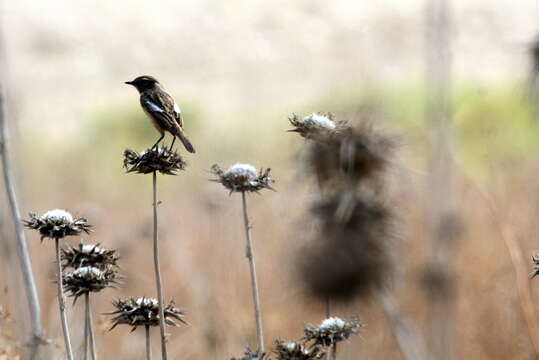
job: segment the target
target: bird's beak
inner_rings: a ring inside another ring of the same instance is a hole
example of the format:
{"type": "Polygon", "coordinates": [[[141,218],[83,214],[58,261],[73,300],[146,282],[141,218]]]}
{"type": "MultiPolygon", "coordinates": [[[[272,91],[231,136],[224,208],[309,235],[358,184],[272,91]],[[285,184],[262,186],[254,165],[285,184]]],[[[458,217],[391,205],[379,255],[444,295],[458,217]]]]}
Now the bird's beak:
{"type": "Polygon", "coordinates": [[[134,84],[130,81],[126,81],[125,84],[132,85],[134,84]]]}

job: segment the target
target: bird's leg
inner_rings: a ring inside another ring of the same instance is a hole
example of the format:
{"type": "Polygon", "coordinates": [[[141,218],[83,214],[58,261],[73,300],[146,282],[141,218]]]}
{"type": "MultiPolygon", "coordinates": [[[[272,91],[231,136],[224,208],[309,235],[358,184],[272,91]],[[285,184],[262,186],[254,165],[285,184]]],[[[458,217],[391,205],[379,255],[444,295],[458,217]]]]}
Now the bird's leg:
{"type": "Polygon", "coordinates": [[[172,152],[173,147],[176,137],[177,136],[173,136],[173,140],[169,149],[169,152],[172,152]]]}
{"type": "Polygon", "coordinates": [[[157,141],[151,148],[153,151],[153,149],[157,149],[157,146],[162,139],[163,139],[165,135],[164,132],[163,132],[160,137],[157,141]]]}

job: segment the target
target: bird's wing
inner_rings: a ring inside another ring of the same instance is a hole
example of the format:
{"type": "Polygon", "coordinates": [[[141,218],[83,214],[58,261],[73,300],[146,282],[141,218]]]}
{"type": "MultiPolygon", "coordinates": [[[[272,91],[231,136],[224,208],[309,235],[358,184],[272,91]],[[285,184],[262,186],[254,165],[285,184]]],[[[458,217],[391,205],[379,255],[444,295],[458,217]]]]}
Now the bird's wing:
{"type": "Polygon", "coordinates": [[[149,113],[157,120],[158,120],[162,127],[170,131],[171,131],[177,127],[176,123],[176,119],[174,111],[174,100],[167,94],[163,92],[155,93],[151,93],[141,94],[141,99],[140,97],[141,104],[146,110],[149,113]]]}

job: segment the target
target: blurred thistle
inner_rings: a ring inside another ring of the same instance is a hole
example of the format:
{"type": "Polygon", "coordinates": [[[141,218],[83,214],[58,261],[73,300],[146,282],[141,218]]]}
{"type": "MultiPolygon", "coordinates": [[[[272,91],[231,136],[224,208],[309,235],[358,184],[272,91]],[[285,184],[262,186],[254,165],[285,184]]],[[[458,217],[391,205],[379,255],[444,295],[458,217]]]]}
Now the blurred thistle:
{"type": "Polygon", "coordinates": [[[346,321],[338,317],[331,317],[322,321],[322,322],[318,327],[308,324],[304,329],[304,340],[309,343],[309,342],[314,346],[319,345],[327,348],[337,343],[348,339],[351,335],[359,333],[359,329],[363,326],[357,317],[347,321],[346,321]]]}
{"type": "MultiPolygon", "coordinates": [[[[109,331],[113,329],[118,325],[123,324],[131,326],[133,331],[139,326],[159,326],[159,311],[158,300],[154,298],[149,298],[143,297],[136,299],[129,297],[130,298],[121,299],[114,301],[113,304],[116,310],[105,314],[110,315],[115,315],[112,319],[113,324],[109,331]]],[[[179,325],[176,320],[186,325],[190,325],[184,319],[185,311],[176,307],[174,301],[171,301],[164,309],[165,320],[167,325],[179,327],[179,325]]]]}
{"type": "Polygon", "coordinates": [[[116,270],[114,267],[110,266],[104,269],[100,269],[92,266],[84,266],[63,274],[63,283],[66,291],[70,293],[69,296],[74,297],[74,304],[79,296],[92,292],[99,292],[108,287],[116,288],[115,286],[118,282],[118,275],[116,270]]]}
{"type": "Polygon", "coordinates": [[[108,249],[101,247],[100,244],[83,244],[82,242],[76,247],[67,244],[67,248],[61,248],[61,259],[63,268],[71,267],[75,269],[88,266],[100,269],[104,269],[110,266],[117,267],[117,262],[120,257],[116,254],[116,250],[108,249]]]}
{"type": "Polygon", "coordinates": [[[320,359],[324,354],[322,350],[316,345],[308,349],[302,344],[298,342],[287,342],[280,340],[276,340],[273,352],[277,355],[277,360],[309,360],[320,359]]]}
{"type": "Polygon", "coordinates": [[[269,175],[271,169],[269,167],[265,170],[261,169],[258,173],[256,168],[248,164],[239,164],[239,163],[232,166],[225,172],[215,163],[211,168],[211,172],[219,178],[210,180],[212,181],[220,183],[226,188],[230,190],[230,193],[235,192],[257,192],[263,189],[275,190],[269,184],[274,181],[269,175]]]}
{"type": "Polygon", "coordinates": [[[263,352],[262,353],[258,351],[257,352],[253,352],[250,348],[246,348],[246,349],[243,356],[239,358],[233,358],[230,360],[270,360],[268,356],[263,352]]]}
{"type": "Polygon", "coordinates": [[[22,221],[27,228],[39,231],[41,236],[42,241],[44,238],[59,239],[69,236],[75,236],[79,235],[83,232],[89,234],[91,226],[85,218],[75,218],[67,211],[59,209],[55,209],[46,212],[40,217],[33,213],[29,213],[30,219],[22,221]]]}
{"type": "Polygon", "coordinates": [[[313,113],[310,115],[302,118],[295,114],[292,115],[289,119],[290,124],[295,127],[288,132],[298,132],[302,137],[309,138],[313,138],[325,134],[338,132],[346,127],[346,122],[344,121],[335,122],[331,113],[326,114],[322,113],[313,113]]]}
{"type": "Polygon", "coordinates": [[[394,239],[392,210],[386,204],[370,197],[356,195],[351,193],[347,193],[323,198],[312,206],[312,213],[320,225],[320,230],[314,242],[308,245],[298,258],[300,274],[312,295],[317,296],[323,299],[328,298],[344,301],[359,297],[369,296],[372,292],[383,284],[390,268],[389,248],[394,239]]]}
{"type": "Polygon", "coordinates": [[[179,154],[175,151],[171,151],[166,148],[160,147],[145,150],[139,153],[130,149],[126,149],[124,152],[124,167],[128,173],[134,172],[141,174],[146,174],[156,172],[156,171],[166,175],[176,175],[178,171],[184,170],[187,164],[179,154]]]}
{"type": "Polygon", "coordinates": [[[364,121],[353,127],[349,126],[337,132],[322,134],[315,137],[308,145],[306,159],[305,159],[307,170],[315,175],[321,186],[332,184],[353,186],[365,180],[370,180],[381,185],[380,179],[375,175],[381,174],[386,170],[396,146],[395,139],[375,129],[371,123],[364,121]]]}
{"type": "Polygon", "coordinates": [[[532,256],[532,261],[534,264],[535,265],[533,270],[531,274],[530,275],[531,278],[533,278],[538,275],[539,275],[539,253],[537,253],[532,256]]]}

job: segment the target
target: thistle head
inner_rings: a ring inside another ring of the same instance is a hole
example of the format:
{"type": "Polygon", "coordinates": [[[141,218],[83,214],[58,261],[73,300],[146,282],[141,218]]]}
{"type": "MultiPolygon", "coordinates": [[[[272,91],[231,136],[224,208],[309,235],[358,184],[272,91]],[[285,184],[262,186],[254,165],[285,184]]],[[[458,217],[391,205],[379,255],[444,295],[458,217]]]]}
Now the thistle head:
{"type": "Polygon", "coordinates": [[[336,133],[345,127],[346,122],[334,122],[332,114],[317,113],[313,113],[303,118],[295,114],[294,114],[289,119],[290,124],[295,127],[288,132],[296,132],[305,138],[314,138],[325,134],[336,133]]]}
{"type": "Polygon", "coordinates": [[[61,255],[62,265],[64,269],[68,267],[77,268],[85,266],[89,266],[101,269],[103,269],[109,266],[118,267],[117,262],[119,258],[115,250],[105,248],[100,246],[100,244],[84,244],[81,242],[78,246],[74,247],[68,244],[66,248],[61,248],[61,255]]]}
{"type": "Polygon", "coordinates": [[[346,321],[338,317],[331,317],[322,321],[319,326],[307,325],[304,329],[304,335],[303,339],[307,342],[310,342],[314,345],[320,345],[326,347],[332,346],[334,344],[341,341],[347,340],[351,335],[359,333],[359,329],[363,326],[357,317],[353,318],[348,321],[346,321]]]}
{"type": "MultiPolygon", "coordinates": [[[[131,326],[133,331],[139,326],[159,326],[159,311],[158,300],[154,298],[141,297],[136,299],[129,296],[129,298],[116,300],[113,304],[116,310],[106,314],[115,316],[112,319],[113,324],[110,330],[114,329],[118,325],[123,324],[131,326]]],[[[169,304],[165,306],[164,311],[165,321],[167,325],[179,327],[179,325],[175,320],[187,325],[189,324],[184,320],[185,311],[176,307],[173,300],[169,304]]]]}
{"type": "Polygon", "coordinates": [[[29,214],[30,220],[23,220],[25,227],[39,231],[42,241],[44,238],[59,239],[69,236],[73,236],[80,235],[82,232],[89,233],[91,227],[85,218],[75,218],[67,211],[59,209],[56,209],[45,212],[41,217],[34,213],[29,214]]]}
{"type": "Polygon", "coordinates": [[[322,358],[323,354],[321,350],[318,346],[314,346],[310,348],[305,347],[302,343],[296,342],[286,342],[282,340],[276,340],[273,351],[277,356],[277,360],[311,360],[318,359],[322,358]]]}
{"type": "Polygon", "coordinates": [[[82,295],[91,292],[99,292],[108,287],[112,287],[114,288],[117,283],[118,276],[116,271],[113,267],[109,267],[102,269],[90,266],[83,266],[71,271],[66,272],[62,274],[64,288],[69,294],[69,296],[74,297],[74,302],[76,302],[77,298],[82,295]]]}
{"type": "Polygon", "coordinates": [[[210,180],[212,181],[220,183],[231,192],[257,192],[263,189],[275,190],[269,184],[275,181],[269,176],[270,171],[269,167],[265,170],[261,169],[257,172],[256,168],[251,165],[237,163],[229,168],[227,171],[223,171],[216,163],[211,168],[211,172],[218,178],[210,180]]]}
{"type": "Polygon", "coordinates": [[[163,147],[151,148],[138,153],[133,150],[127,148],[124,152],[124,167],[128,173],[135,172],[133,173],[146,174],[156,172],[168,175],[177,175],[178,171],[184,170],[187,164],[180,155],[176,152],[163,147]]]}

